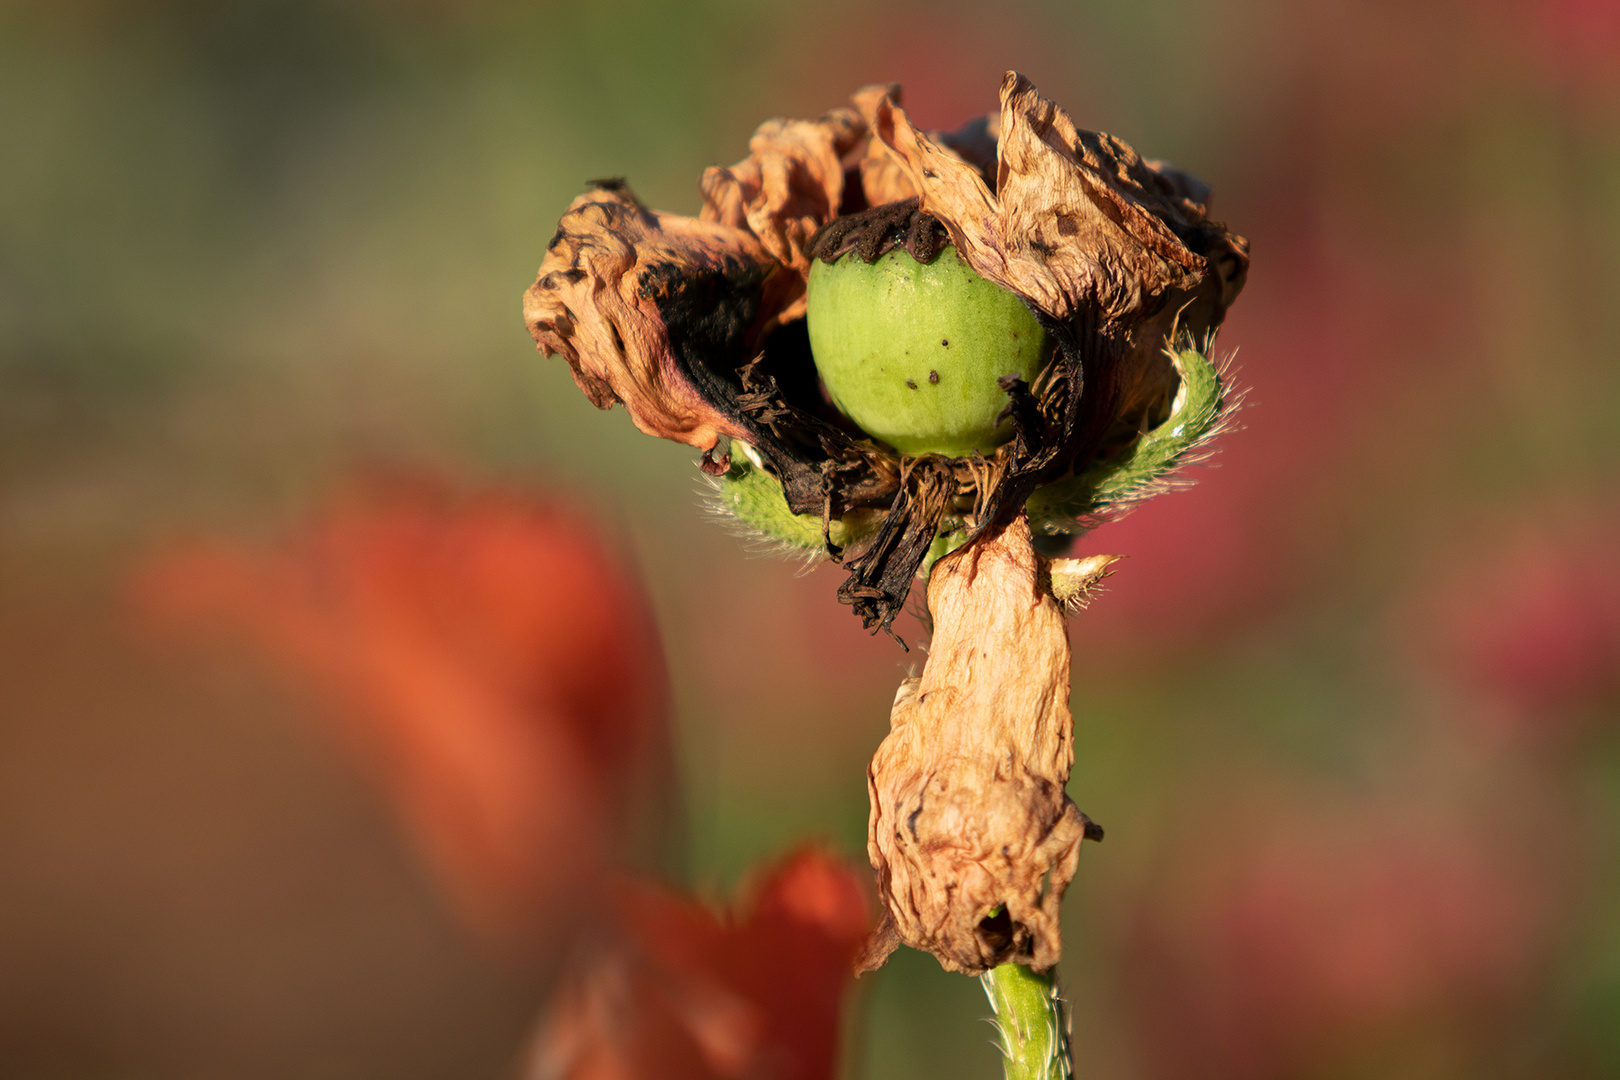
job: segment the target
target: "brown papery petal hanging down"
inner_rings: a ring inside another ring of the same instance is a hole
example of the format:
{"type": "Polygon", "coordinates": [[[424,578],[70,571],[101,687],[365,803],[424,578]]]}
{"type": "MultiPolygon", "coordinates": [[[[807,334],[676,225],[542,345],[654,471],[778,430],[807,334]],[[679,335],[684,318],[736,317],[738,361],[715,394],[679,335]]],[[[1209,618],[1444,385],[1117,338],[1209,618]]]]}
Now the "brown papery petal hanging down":
{"type": "MultiPolygon", "coordinates": [[[[1064,792],[1073,760],[1068,641],[1064,606],[1053,596],[1050,564],[1034,551],[1026,518],[1020,518],[939,561],[932,571],[927,592],[935,629],[924,674],[901,684],[893,707],[890,730],[869,767],[870,816],[868,849],[887,911],[886,923],[870,945],[862,967],[876,967],[899,942],[932,953],[950,970],[975,974],[1012,959],[1045,969],[1058,961],[1061,950],[1058,915],[1061,898],[1076,871],[1081,839],[1100,835],[1064,792]]],[[[1091,577],[1099,575],[1107,560],[1092,561],[1091,577]]]]}

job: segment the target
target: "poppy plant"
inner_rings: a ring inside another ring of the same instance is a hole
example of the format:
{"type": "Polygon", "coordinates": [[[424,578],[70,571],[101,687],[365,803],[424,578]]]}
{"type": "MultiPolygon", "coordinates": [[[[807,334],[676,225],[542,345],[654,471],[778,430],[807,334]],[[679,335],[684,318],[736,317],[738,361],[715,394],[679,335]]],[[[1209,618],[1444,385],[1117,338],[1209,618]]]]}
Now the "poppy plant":
{"type": "Polygon", "coordinates": [[[875,966],[900,942],[932,952],[947,969],[980,974],[1012,961],[1048,971],[1062,952],[1056,912],[1085,836],[1100,836],[1064,793],[1073,757],[1065,612],[1104,573],[1109,558],[1052,559],[1061,542],[1154,491],[1218,429],[1232,402],[1207,355],[1212,335],[1246,280],[1248,243],[1208,217],[1208,188],[1185,172],[1143,158],[1118,138],[1081,129],[1018,73],[1004,76],[999,110],[950,132],[919,132],[901,106],[898,86],[868,86],[817,121],[772,119],[756,130],[744,161],[704,173],[696,219],[648,209],[621,180],[599,182],[564,213],[523,307],[539,350],[565,358],[585,395],[601,409],[622,402],[641,431],[696,447],[722,509],[785,545],[841,560],[848,574],[838,593],[871,629],[888,630],[917,576],[924,576],[935,636],[923,675],[900,687],[887,737],[869,768],[869,852],[886,910],[862,963],[875,966]]]}

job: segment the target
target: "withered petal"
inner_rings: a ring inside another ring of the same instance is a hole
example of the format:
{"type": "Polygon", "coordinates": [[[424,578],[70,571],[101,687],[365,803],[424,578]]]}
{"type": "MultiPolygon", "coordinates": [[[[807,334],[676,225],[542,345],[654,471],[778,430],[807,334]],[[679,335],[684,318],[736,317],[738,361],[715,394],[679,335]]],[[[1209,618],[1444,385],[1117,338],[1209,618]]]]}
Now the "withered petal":
{"type": "Polygon", "coordinates": [[[808,273],[807,241],[818,228],[837,215],[843,202],[845,179],[844,158],[861,145],[880,104],[899,91],[893,84],[875,84],[856,91],[849,105],[837,107],[816,121],[776,118],[761,124],[750,140],[750,156],[730,167],[710,167],[700,182],[704,203],[701,219],[750,230],[774,259],[804,275],[808,273]]]}
{"type": "MultiPolygon", "coordinates": [[[[1069,648],[1064,610],[1049,590],[1045,566],[1033,548],[1027,520],[1021,515],[996,534],[982,536],[934,565],[927,594],[936,627],[923,675],[902,684],[893,707],[890,730],[869,767],[869,854],[897,940],[934,954],[946,969],[974,974],[1012,959],[1045,969],[1061,957],[1058,905],[1075,872],[1087,821],[1064,792],[1073,758],[1069,689],[1069,648]]],[[[868,959],[881,962],[885,940],[868,949],[868,959]]]]}
{"type": "Polygon", "coordinates": [[[525,320],[541,352],[565,357],[581,390],[600,409],[622,402],[642,432],[712,451],[721,435],[747,437],[749,433],[724,407],[713,390],[700,386],[693,358],[732,369],[752,357],[755,345],[803,290],[800,281],[782,269],[756,237],[741,228],[648,210],[621,182],[613,182],[576,198],[562,219],[534,284],[524,295],[525,320]]]}
{"type": "Polygon", "coordinates": [[[1125,143],[1113,137],[1077,129],[1065,111],[1040,96],[1025,77],[1009,71],[1003,81],[994,191],[974,166],[933,137],[917,132],[899,106],[886,102],[878,108],[874,132],[908,169],[924,210],[942,219],[962,254],[979,274],[1025,297],[1054,317],[1065,321],[1084,309],[1106,321],[1138,318],[1171,290],[1195,291],[1210,277],[1218,283],[1239,275],[1246,262],[1246,243],[1205,222],[1205,205],[1193,198],[1196,188],[1158,172],[1125,143]],[[1223,274],[1215,266],[1230,263],[1223,274]]]}
{"type": "MultiPolygon", "coordinates": [[[[871,138],[859,167],[862,187],[867,204],[873,207],[919,197],[922,193],[906,163],[879,138],[871,138]]],[[[968,122],[951,132],[929,132],[927,136],[940,152],[966,162],[979,172],[984,180],[994,179],[1000,117],[991,114],[968,122]]],[[[897,92],[887,100],[897,105],[900,99],[897,92]]]]}

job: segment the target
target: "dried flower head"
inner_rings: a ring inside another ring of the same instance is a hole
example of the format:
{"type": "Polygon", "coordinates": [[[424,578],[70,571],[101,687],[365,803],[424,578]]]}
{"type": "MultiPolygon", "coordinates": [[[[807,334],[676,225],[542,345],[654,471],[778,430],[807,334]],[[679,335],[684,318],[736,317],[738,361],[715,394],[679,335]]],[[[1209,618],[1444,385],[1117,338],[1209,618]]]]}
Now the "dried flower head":
{"type": "MultiPolygon", "coordinates": [[[[759,128],[742,163],[705,173],[699,219],[654,212],[640,203],[622,180],[600,182],[565,213],[525,302],[525,319],[541,351],[566,358],[582,391],[600,408],[623,403],[641,430],[701,449],[705,470],[732,486],[754,482],[760,497],[730,500],[753,523],[796,544],[819,534],[819,547],[845,562],[850,574],[840,593],[870,627],[888,627],[935,542],[1011,518],[1038,487],[1079,477],[1166,420],[1180,380],[1164,349],[1169,338],[1203,343],[1243,285],[1248,243],[1207,218],[1207,188],[1189,175],[1144,159],[1119,139],[1082,130],[1017,73],[1007,73],[999,111],[949,133],[917,131],[898,103],[898,86],[871,86],[817,121],[771,120],[759,128]],[[1022,301],[1052,341],[1052,356],[1032,378],[1003,378],[1004,443],[988,453],[907,455],[851,422],[824,390],[804,325],[812,263],[873,262],[898,249],[922,265],[951,258],[1022,301]]],[[[1042,523],[1043,531],[1078,531],[1083,516],[1042,523]]]]}

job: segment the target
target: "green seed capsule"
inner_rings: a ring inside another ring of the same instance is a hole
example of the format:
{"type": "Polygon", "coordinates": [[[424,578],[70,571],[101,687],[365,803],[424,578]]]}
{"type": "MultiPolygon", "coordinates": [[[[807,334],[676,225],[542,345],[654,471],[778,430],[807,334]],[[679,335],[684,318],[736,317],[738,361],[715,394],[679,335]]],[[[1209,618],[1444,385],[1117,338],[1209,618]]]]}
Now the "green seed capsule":
{"type": "Polygon", "coordinates": [[[867,264],[851,253],[832,265],[814,260],[809,278],[808,330],[816,367],[835,404],[863,430],[908,455],[966,456],[977,450],[988,454],[1012,436],[1009,425],[996,423],[1008,400],[997,379],[1010,374],[1032,382],[1052,352],[1047,333],[1018,297],[979,276],[959,258],[953,246],[945,246],[931,262],[922,265],[900,247],[867,264]]]}

